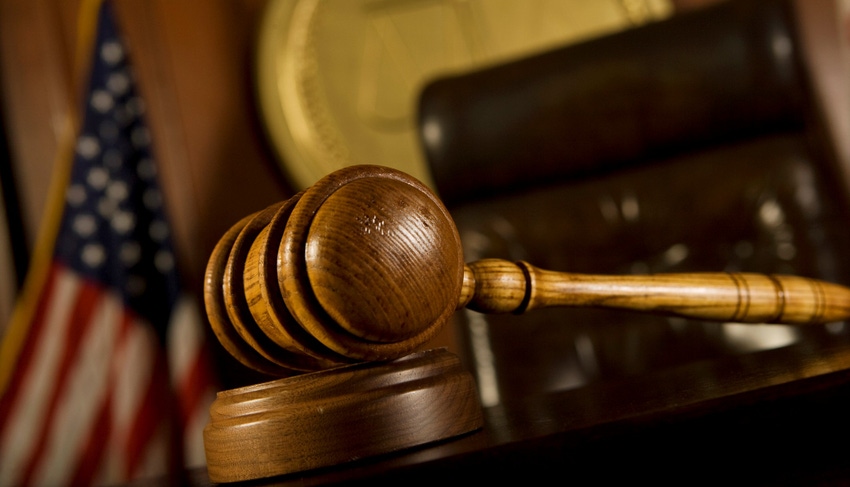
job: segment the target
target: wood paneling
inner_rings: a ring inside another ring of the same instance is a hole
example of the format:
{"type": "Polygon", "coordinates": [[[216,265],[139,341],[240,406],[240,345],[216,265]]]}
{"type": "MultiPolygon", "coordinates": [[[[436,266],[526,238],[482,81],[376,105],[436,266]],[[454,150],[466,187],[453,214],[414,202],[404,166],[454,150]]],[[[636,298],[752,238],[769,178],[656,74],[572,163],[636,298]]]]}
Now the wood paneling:
{"type": "Polygon", "coordinates": [[[73,106],[72,95],[74,89],[71,73],[72,40],[76,34],[74,17],[68,17],[69,10],[62,7],[63,2],[52,0],[6,0],[0,4],[0,51],[3,103],[15,178],[20,189],[19,195],[27,242],[29,247],[33,246],[44,209],[51,172],[60,139],[73,106]]]}
{"type": "MultiPolygon", "coordinates": [[[[71,28],[76,21],[67,14],[70,2],[65,3],[54,0],[5,0],[0,3],[0,90],[5,127],[15,184],[17,188],[18,207],[11,211],[19,211],[24,234],[22,238],[31,254],[44,211],[52,168],[63,131],[70,131],[69,121],[72,109],[72,94],[75,89],[70,67],[71,60],[70,41],[77,33],[71,28]]],[[[12,310],[13,290],[6,288],[0,303],[0,335],[5,329],[12,310]]],[[[11,254],[0,254],[0,269],[10,287],[15,280],[11,275],[15,271],[11,254]]],[[[7,176],[11,171],[3,171],[7,176]]]]}

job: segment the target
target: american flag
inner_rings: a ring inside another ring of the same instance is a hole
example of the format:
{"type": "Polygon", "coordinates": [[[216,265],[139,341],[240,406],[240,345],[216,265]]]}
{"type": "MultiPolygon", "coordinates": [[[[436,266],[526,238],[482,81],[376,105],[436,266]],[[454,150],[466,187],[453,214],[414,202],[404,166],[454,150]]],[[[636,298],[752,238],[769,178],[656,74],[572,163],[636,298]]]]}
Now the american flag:
{"type": "Polygon", "coordinates": [[[87,102],[70,169],[61,209],[56,214],[52,251],[41,271],[34,269],[28,277],[41,280],[16,315],[4,343],[4,369],[0,382],[0,485],[84,485],[121,482],[151,476],[171,474],[185,465],[204,464],[202,432],[214,392],[214,384],[198,305],[182,293],[151,147],[151,136],[143,120],[144,104],[136,93],[133,75],[108,2],[104,2],[100,11],[87,102]]]}

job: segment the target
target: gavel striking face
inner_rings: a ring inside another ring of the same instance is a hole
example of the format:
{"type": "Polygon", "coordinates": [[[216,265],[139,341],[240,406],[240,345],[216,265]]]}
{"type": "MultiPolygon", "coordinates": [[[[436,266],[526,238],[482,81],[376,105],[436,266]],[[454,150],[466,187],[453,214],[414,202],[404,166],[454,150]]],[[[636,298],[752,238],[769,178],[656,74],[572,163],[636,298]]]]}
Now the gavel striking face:
{"type": "Polygon", "coordinates": [[[465,273],[459,237],[448,212],[428,188],[406,174],[384,167],[360,166],[337,171],[291,199],[242,220],[225,235],[214,250],[207,269],[205,296],[207,311],[216,334],[227,350],[243,363],[266,373],[281,374],[289,370],[314,370],[357,361],[390,359],[404,356],[434,336],[455,311],[465,273]]]}
{"type": "Polygon", "coordinates": [[[636,310],[703,319],[756,323],[819,324],[850,318],[850,288],[800,277],[731,273],[674,274],[647,276],[580,275],[542,270],[523,262],[515,263],[491,259],[464,265],[459,234],[446,208],[424,184],[397,170],[375,166],[353,166],[332,173],[295,197],[243,219],[227,232],[212,253],[207,269],[205,287],[206,309],[215,333],[225,348],[243,364],[272,375],[289,375],[293,371],[317,370],[351,362],[394,359],[408,354],[434,336],[456,310],[465,306],[487,313],[522,312],[544,306],[593,306],[636,310]]]}

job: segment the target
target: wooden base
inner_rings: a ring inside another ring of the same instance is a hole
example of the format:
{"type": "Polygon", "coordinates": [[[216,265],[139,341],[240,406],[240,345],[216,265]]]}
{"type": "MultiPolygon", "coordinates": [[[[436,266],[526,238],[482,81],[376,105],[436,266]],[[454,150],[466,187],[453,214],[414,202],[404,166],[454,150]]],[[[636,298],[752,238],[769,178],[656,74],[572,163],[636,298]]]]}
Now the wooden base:
{"type": "Polygon", "coordinates": [[[446,439],[478,429],[482,424],[481,409],[473,380],[455,355],[442,349],[421,352],[390,362],[356,364],[221,392],[211,407],[211,421],[203,432],[210,480],[217,483],[248,480],[293,473],[337,464],[446,439]]]}

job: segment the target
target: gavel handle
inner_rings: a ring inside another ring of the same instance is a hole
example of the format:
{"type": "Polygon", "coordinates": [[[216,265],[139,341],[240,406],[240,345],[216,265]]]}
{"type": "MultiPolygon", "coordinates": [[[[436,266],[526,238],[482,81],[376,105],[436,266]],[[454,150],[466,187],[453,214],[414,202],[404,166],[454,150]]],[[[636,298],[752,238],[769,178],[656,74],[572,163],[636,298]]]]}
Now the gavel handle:
{"type": "Polygon", "coordinates": [[[607,308],[641,311],[715,321],[729,321],[747,323],[820,324],[850,319],[850,288],[804,277],[747,273],[697,273],[611,276],[564,273],[539,269],[525,262],[514,263],[496,259],[486,259],[466,265],[458,308],[465,307],[487,313],[520,313],[537,308],[558,306],[607,308]]]}

